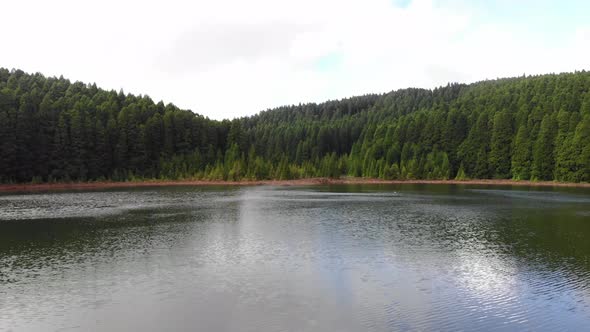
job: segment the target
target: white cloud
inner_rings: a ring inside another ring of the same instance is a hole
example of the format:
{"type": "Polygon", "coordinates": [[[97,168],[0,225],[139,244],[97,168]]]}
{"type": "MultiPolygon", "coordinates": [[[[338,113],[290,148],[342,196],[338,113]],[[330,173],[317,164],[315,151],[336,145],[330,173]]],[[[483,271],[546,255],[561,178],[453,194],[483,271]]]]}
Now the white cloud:
{"type": "Polygon", "coordinates": [[[127,92],[147,94],[156,100],[164,100],[217,119],[241,116],[279,105],[330,99],[413,86],[432,87],[452,81],[468,82],[488,78],[534,73],[587,69],[590,56],[588,28],[580,27],[554,48],[551,41],[544,40],[542,32],[517,23],[478,22],[478,8],[471,8],[461,2],[445,8],[428,0],[414,0],[406,8],[396,8],[389,0],[357,1],[320,1],[304,0],[288,2],[266,0],[184,1],[120,1],[108,0],[89,5],[79,1],[25,1],[4,3],[0,29],[3,33],[3,48],[0,52],[0,66],[41,72],[47,75],[63,75],[71,79],[94,82],[107,89],[124,88],[127,92]],[[337,54],[338,62],[324,71],[319,68],[321,60],[337,54]]]}

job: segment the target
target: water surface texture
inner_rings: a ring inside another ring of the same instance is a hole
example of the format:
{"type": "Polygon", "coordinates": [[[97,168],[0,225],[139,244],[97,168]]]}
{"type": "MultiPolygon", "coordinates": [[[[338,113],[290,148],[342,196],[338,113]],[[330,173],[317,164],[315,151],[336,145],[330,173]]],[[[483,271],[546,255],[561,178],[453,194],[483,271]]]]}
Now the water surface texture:
{"type": "Polygon", "coordinates": [[[426,185],[378,186],[282,187],[191,187],[127,189],[123,190],[1,195],[0,200],[0,330],[29,331],[77,330],[114,331],[390,331],[422,330],[581,331],[590,327],[590,191],[586,189],[544,189],[426,185]]]}

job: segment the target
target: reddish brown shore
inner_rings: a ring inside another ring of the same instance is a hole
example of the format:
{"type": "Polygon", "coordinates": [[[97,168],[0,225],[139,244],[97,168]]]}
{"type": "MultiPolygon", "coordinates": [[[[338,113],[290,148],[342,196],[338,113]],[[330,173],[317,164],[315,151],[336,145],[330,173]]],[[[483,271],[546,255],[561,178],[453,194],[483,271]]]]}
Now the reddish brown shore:
{"type": "Polygon", "coordinates": [[[535,182],[529,181],[497,180],[466,180],[462,181],[456,180],[387,180],[360,178],[345,178],[339,179],[317,178],[311,178],[307,179],[288,180],[226,181],[189,180],[169,181],[150,180],[144,181],[122,182],[88,182],[66,183],[22,184],[0,184],[0,192],[17,192],[40,191],[65,190],[103,189],[114,188],[143,187],[176,186],[256,186],[260,185],[289,186],[328,185],[341,184],[444,184],[467,185],[490,185],[513,186],[548,187],[573,187],[590,188],[590,183],[569,183],[542,181],[535,182]]]}

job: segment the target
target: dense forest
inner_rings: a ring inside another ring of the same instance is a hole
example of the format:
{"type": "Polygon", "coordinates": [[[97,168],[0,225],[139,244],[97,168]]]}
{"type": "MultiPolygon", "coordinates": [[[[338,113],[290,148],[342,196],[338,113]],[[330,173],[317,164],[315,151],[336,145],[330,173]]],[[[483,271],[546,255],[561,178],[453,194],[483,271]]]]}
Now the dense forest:
{"type": "Polygon", "coordinates": [[[205,179],[226,180],[353,176],[388,179],[481,179],[554,180],[572,182],[590,182],[590,72],[582,72],[501,79],[468,84],[452,84],[432,90],[420,89],[405,89],[378,95],[368,95],[317,104],[311,103],[266,110],[254,116],[231,120],[215,121],[170,104],[156,103],[146,96],[104,90],[89,84],[0,68],[0,183],[33,182],[162,179],[205,179]]]}

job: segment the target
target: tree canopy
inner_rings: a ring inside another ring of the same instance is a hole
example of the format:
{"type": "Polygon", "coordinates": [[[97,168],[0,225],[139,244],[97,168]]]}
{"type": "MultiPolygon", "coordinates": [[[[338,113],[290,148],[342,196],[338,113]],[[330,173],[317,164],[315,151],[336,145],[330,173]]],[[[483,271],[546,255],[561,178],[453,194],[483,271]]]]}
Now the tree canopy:
{"type": "Polygon", "coordinates": [[[36,182],[145,179],[210,179],[225,180],[355,176],[388,179],[414,179],[491,178],[529,180],[590,181],[590,72],[581,72],[500,79],[468,84],[452,84],[431,90],[412,88],[333,101],[286,106],[264,111],[256,115],[232,120],[215,121],[171,104],[156,103],[146,96],[104,90],[90,84],[0,68],[0,182],[36,182]]]}

